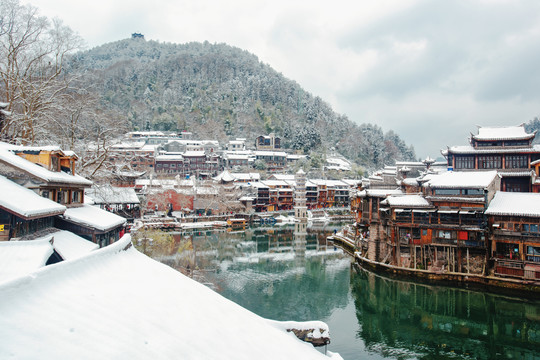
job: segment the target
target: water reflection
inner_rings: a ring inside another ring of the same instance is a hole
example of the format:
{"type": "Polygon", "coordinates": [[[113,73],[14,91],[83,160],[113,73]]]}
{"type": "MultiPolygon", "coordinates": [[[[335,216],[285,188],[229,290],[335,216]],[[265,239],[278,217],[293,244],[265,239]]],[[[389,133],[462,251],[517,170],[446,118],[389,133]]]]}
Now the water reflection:
{"type": "Polygon", "coordinates": [[[475,359],[535,359],[540,358],[540,301],[529,301],[460,289],[419,284],[385,278],[351,265],[351,258],[335,248],[326,239],[338,225],[299,234],[292,226],[281,228],[257,228],[235,233],[223,231],[206,231],[174,234],[160,239],[153,235],[152,244],[147,240],[135,241],[136,246],[154,258],[189,275],[250,310],[264,317],[280,320],[322,320],[330,324],[332,341],[328,349],[340,353],[344,359],[371,359],[375,358],[412,359],[466,358],[475,359]]]}
{"type": "Polygon", "coordinates": [[[436,358],[446,356],[482,359],[509,358],[531,359],[539,357],[540,341],[540,303],[524,301],[483,293],[453,288],[436,287],[384,278],[357,267],[351,278],[351,287],[360,329],[358,335],[365,342],[366,348],[384,355],[400,352],[418,357],[436,358]]]}

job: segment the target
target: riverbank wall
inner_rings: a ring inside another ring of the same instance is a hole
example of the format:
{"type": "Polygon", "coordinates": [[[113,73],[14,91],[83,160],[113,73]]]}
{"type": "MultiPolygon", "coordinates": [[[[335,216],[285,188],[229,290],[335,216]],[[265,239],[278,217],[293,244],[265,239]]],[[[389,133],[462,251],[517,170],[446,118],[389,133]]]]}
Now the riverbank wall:
{"type": "MultiPolygon", "coordinates": [[[[365,269],[394,278],[400,278],[425,283],[458,287],[465,287],[482,291],[488,291],[505,295],[518,296],[537,300],[540,295],[540,281],[515,279],[499,277],[491,275],[464,273],[440,270],[436,271],[421,269],[416,269],[393,265],[378,261],[362,253],[358,241],[340,231],[327,238],[340,247],[354,258],[355,263],[365,269]]],[[[375,247],[381,241],[372,241],[375,247]]],[[[374,249],[368,249],[368,254],[374,252],[374,249]]]]}

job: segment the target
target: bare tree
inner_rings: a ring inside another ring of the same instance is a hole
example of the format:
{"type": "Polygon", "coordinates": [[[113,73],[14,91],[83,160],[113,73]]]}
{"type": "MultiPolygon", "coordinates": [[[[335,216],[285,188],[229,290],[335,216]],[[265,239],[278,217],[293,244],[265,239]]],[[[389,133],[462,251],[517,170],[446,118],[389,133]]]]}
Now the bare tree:
{"type": "Polygon", "coordinates": [[[43,16],[39,16],[36,8],[30,5],[21,5],[18,0],[5,0],[0,3],[0,71],[1,88],[5,102],[9,104],[7,109],[13,115],[1,124],[0,137],[7,140],[27,144],[32,144],[41,139],[47,138],[47,134],[39,131],[44,123],[55,117],[58,110],[59,100],[65,93],[73,78],[63,73],[63,67],[67,54],[80,48],[82,44],[81,38],[59,20],[50,20],[43,16]]]}

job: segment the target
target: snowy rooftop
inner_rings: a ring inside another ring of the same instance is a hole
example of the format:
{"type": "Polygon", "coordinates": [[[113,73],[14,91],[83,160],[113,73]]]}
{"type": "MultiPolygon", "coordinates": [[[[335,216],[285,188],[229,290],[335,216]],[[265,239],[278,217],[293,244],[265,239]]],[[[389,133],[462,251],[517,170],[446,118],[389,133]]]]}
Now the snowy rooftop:
{"type": "Polygon", "coordinates": [[[270,179],[266,180],[260,181],[264,184],[270,187],[289,187],[291,186],[290,183],[284,180],[273,180],[270,179]]]}
{"type": "Polygon", "coordinates": [[[124,187],[100,186],[95,185],[90,189],[86,190],[86,195],[90,197],[95,204],[139,204],[140,202],[133,188],[124,187]]]}
{"type": "Polygon", "coordinates": [[[293,174],[272,174],[269,179],[277,180],[281,180],[288,181],[286,180],[293,181],[295,180],[295,175],[293,174]]]}
{"type": "Polygon", "coordinates": [[[184,153],[184,157],[200,157],[205,156],[205,152],[203,151],[187,151],[184,153]]]}
{"type": "Polygon", "coordinates": [[[8,150],[9,147],[4,146],[4,142],[0,148],[0,161],[10,165],[11,166],[26,172],[44,181],[52,183],[57,183],[78,185],[85,186],[91,186],[92,182],[78,175],[73,175],[63,172],[56,172],[50,171],[39,165],[33,163],[15,154],[8,150]]]}
{"type": "MultiPolygon", "coordinates": [[[[325,355],[283,330],[283,324],[264,319],[171,268],[151,259],[135,250],[128,235],[116,243],[93,252],[84,257],[45,267],[31,274],[0,285],[0,313],[0,358],[35,359],[157,359],[329,359],[325,355]]],[[[332,354],[338,360],[340,355],[332,354]]]]}
{"type": "Polygon", "coordinates": [[[224,157],[227,159],[232,160],[248,160],[250,156],[245,154],[241,154],[227,153],[228,154],[224,157]]]}
{"type": "Polygon", "coordinates": [[[330,168],[334,168],[338,170],[351,170],[351,163],[348,161],[344,159],[340,158],[327,158],[326,161],[328,164],[332,164],[333,165],[327,167],[330,168]]]}
{"type": "Polygon", "coordinates": [[[287,154],[287,159],[294,160],[298,160],[307,158],[307,155],[295,154],[287,154]]]}
{"type": "Polygon", "coordinates": [[[477,189],[479,188],[484,189],[491,185],[497,176],[497,171],[482,171],[460,172],[454,172],[450,171],[442,174],[432,175],[429,181],[424,184],[425,187],[436,188],[448,188],[471,189],[477,189]]]}
{"type": "Polygon", "coordinates": [[[419,184],[416,178],[406,178],[402,180],[402,184],[404,185],[411,186],[419,186],[419,184]]]}
{"type": "Polygon", "coordinates": [[[15,183],[0,175],[0,207],[9,211],[25,219],[52,216],[64,213],[66,211],[66,207],[46,198],[40,196],[33,191],[23,187],[15,183]]]}
{"type": "Polygon", "coordinates": [[[48,238],[39,240],[29,241],[8,241],[0,242],[0,283],[28,274],[46,265],[46,262],[53,253],[53,248],[50,235],[48,238]]]}
{"type": "Polygon", "coordinates": [[[393,196],[388,196],[385,200],[381,202],[381,204],[390,206],[395,207],[429,207],[430,205],[428,201],[424,197],[420,195],[407,195],[397,196],[391,195],[393,196]]]}
{"type": "Polygon", "coordinates": [[[495,193],[495,195],[485,212],[486,215],[498,215],[519,216],[540,217],[540,194],[538,193],[498,192],[495,193]]]}
{"type": "Polygon", "coordinates": [[[477,135],[472,135],[473,138],[477,140],[518,140],[529,139],[533,138],[536,134],[528,134],[525,129],[523,125],[518,126],[494,127],[479,127],[477,135]]]}
{"type": "Polygon", "coordinates": [[[71,232],[64,230],[60,230],[50,234],[49,237],[52,236],[53,240],[53,246],[56,251],[61,255],[63,259],[68,260],[77,258],[85,255],[99,248],[98,245],[75,234],[71,232]]]}
{"type": "Polygon", "coordinates": [[[278,151],[254,151],[254,154],[257,156],[274,156],[287,157],[287,153],[278,151]]]}
{"type": "Polygon", "coordinates": [[[184,157],[183,156],[179,154],[174,154],[176,155],[159,155],[155,157],[155,160],[158,161],[183,161],[184,159],[184,157]]]}
{"type": "Polygon", "coordinates": [[[361,182],[361,180],[353,179],[341,179],[341,181],[342,181],[350,186],[356,186],[360,184],[361,182]]]}
{"type": "Polygon", "coordinates": [[[269,187],[263,183],[259,181],[252,181],[254,182],[250,182],[250,185],[255,188],[261,188],[265,189],[264,188],[268,189],[269,187]]]}
{"type": "Polygon", "coordinates": [[[232,173],[232,176],[237,180],[247,180],[256,181],[260,180],[260,174],[258,173],[232,173]]]}
{"type": "Polygon", "coordinates": [[[485,147],[481,147],[475,148],[469,145],[459,146],[453,146],[446,150],[442,150],[441,153],[442,155],[446,156],[450,153],[457,154],[480,154],[503,153],[518,153],[523,152],[527,153],[536,152],[534,153],[540,152],[540,145],[536,144],[531,147],[525,146],[517,148],[515,147],[501,148],[499,147],[495,148],[485,147]]]}
{"type": "Polygon", "coordinates": [[[367,197],[365,196],[374,197],[384,197],[382,198],[392,195],[403,195],[403,192],[399,189],[367,189],[358,192],[358,196],[361,197],[367,197]]]}
{"type": "Polygon", "coordinates": [[[231,182],[235,180],[235,179],[232,175],[228,170],[225,170],[212,179],[216,180],[214,181],[218,181],[231,182]]]}
{"type": "Polygon", "coordinates": [[[84,204],[83,206],[74,208],[68,208],[62,216],[65,220],[83,226],[87,226],[102,231],[108,231],[125,223],[126,219],[115,214],[106,211],[94,206],[84,204]]]}

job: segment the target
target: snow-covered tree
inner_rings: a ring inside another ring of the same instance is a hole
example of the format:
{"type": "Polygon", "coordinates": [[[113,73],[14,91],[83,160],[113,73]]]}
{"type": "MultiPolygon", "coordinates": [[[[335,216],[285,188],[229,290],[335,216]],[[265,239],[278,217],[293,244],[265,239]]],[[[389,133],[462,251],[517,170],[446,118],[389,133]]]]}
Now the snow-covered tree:
{"type": "Polygon", "coordinates": [[[0,3],[0,76],[3,101],[9,104],[8,109],[12,114],[0,130],[0,135],[3,139],[30,144],[47,137],[46,133],[39,132],[44,123],[55,117],[61,102],[59,100],[70,86],[73,77],[64,75],[63,66],[67,55],[77,49],[83,44],[81,38],[59,20],[51,20],[39,15],[37,9],[30,5],[21,5],[18,0],[5,0],[0,3]]]}

